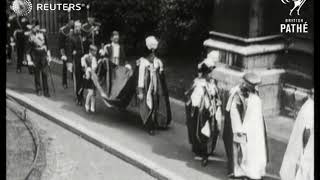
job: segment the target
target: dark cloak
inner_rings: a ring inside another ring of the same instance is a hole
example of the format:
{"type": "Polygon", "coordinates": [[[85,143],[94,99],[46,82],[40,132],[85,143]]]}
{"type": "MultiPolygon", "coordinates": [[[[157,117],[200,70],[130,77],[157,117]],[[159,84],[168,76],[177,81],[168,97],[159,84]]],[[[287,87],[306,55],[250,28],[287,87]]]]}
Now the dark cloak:
{"type": "MultiPolygon", "coordinates": [[[[167,128],[171,121],[172,117],[169,98],[167,86],[165,77],[164,73],[160,73],[158,69],[156,72],[157,84],[157,88],[156,93],[152,92],[152,103],[153,105],[151,109],[148,107],[146,101],[147,93],[150,83],[150,71],[146,68],[145,74],[144,77],[144,87],[142,88],[143,98],[142,100],[138,100],[140,114],[143,122],[145,124],[149,121],[153,121],[156,125],[157,127],[162,128],[167,128]]],[[[137,71],[138,71],[139,67],[136,67],[137,71]]]]}
{"type": "Polygon", "coordinates": [[[187,99],[187,103],[185,104],[186,112],[186,119],[187,117],[186,126],[187,124],[189,142],[192,146],[192,150],[196,155],[203,156],[208,156],[213,153],[214,149],[215,149],[219,133],[218,126],[217,122],[214,115],[212,117],[210,114],[209,110],[205,108],[205,104],[203,100],[202,101],[200,107],[193,107],[190,98],[191,93],[188,93],[187,99]],[[204,126],[207,120],[209,121],[210,127],[211,136],[209,137],[206,136],[201,133],[201,130],[204,126]]]}

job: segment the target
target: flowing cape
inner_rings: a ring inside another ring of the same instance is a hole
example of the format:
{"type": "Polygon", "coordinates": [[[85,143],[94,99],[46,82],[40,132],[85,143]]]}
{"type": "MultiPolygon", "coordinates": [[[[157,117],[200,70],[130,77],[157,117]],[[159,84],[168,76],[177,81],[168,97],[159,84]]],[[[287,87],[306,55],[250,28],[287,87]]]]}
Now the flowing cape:
{"type": "MultiPolygon", "coordinates": [[[[193,86],[186,95],[187,95],[187,100],[185,104],[186,114],[187,121],[186,122],[188,133],[189,142],[192,146],[192,151],[196,154],[201,156],[206,155],[210,155],[215,149],[219,133],[218,124],[214,114],[211,114],[209,108],[211,107],[206,107],[205,102],[209,99],[209,95],[207,91],[204,87],[197,87],[204,90],[200,92],[195,90],[195,87],[193,86]],[[202,134],[201,130],[205,125],[207,121],[209,122],[210,136],[208,137],[202,134]],[[192,99],[192,94],[198,93],[196,99],[192,99]],[[200,100],[199,104],[197,100],[200,100]],[[196,103],[193,101],[197,101],[196,103]]],[[[216,104],[211,104],[215,110],[217,109],[216,104]]]]}
{"type": "Polygon", "coordinates": [[[137,72],[124,66],[117,66],[106,59],[105,61],[99,62],[96,73],[92,77],[94,83],[100,93],[106,95],[103,98],[104,102],[108,105],[114,106],[120,108],[126,108],[129,104],[135,92],[137,72]]]}
{"type": "MultiPolygon", "coordinates": [[[[169,98],[168,92],[165,75],[163,73],[159,73],[159,71],[155,72],[157,85],[156,86],[156,94],[152,93],[152,107],[148,106],[148,100],[147,102],[148,95],[148,91],[151,81],[150,77],[150,73],[149,71],[145,71],[144,76],[144,87],[142,91],[143,95],[143,99],[139,101],[139,105],[140,113],[142,120],[144,124],[149,120],[155,120],[158,127],[162,128],[166,128],[171,122],[172,117],[169,98]]],[[[137,68],[138,69],[141,67],[137,68]]]]}

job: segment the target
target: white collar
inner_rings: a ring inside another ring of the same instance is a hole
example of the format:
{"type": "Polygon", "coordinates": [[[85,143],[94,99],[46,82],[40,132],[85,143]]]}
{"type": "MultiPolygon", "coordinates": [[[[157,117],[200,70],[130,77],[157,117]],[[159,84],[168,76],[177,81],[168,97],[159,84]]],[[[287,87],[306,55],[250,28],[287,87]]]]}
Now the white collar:
{"type": "Polygon", "coordinates": [[[114,46],[121,46],[117,43],[112,42],[111,45],[114,46]]]}

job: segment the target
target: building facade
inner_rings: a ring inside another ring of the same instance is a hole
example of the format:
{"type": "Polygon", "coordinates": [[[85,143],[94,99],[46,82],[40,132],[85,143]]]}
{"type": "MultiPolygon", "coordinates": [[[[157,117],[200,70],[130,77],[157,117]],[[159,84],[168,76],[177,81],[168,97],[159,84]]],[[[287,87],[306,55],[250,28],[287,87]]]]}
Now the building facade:
{"type": "Polygon", "coordinates": [[[241,81],[242,75],[246,72],[253,71],[260,75],[262,79],[262,83],[259,88],[260,94],[263,100],[264,116],[278,115],[282,113],[294,117],[302,104],[306,98],[308,89],[313,85],[313,67],[314,61],[313,30],[313,2],[306,0],[300,10],[300,15],[294,10],[290,16],[289,14],[294,5],[293,0],[285,4],[280,0],[215,0],[214,11],[212,17],[210,38],[204,41],[204,46],[210,51],[219,51],[220,57],[219,62],[223,65],[213,72],[212,77],[216,79],[223,92],[224,101],[226,101],[229,89],[241,81]],[[300,28],[307,23],[307,32],[300,28]],[[283,29],[280,27],[288,27],[283,29]]]}

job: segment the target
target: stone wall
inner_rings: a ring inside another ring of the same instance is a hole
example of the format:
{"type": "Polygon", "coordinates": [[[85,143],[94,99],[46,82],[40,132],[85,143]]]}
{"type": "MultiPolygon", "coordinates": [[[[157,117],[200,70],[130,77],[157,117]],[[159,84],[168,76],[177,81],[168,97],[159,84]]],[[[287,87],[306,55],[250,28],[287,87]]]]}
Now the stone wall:
{"type": "MultiPolygon", "coordinates": [[[[263,108],[263,112],[265,116],[271,116],[276,115],[280,113],[281,98],[280,97],[281,93],[280,88],[280,82],[279,84],[280,76],[285,72],[282,68],[277,70],[258,70],[252,71],[261,76],[262,82],[259,86],[259,92],[262,100],[263,108]]],[[[242,72],[225,67],[222,66],[217,68],[211,73],[211,77],[216,80],[222,99],[223,104],[223,108],[225,107],[229,96],[229,92],[231,88],[241,83],[242,81],[242,77],[246,71],[242,72]]]]}
{"type": "Polygon", "coordinates": [[[238,84],[242,81],[242,75],[247,72],[254,72],[262,78],[262,83],[259,87],[260,96],[262,97],[264,116],[270,116],[277,115],[281,113],[289,116],[294,117],[297,112],[300,108],[307,96],[307,90],[312,86],[313,66],[313,45],[308,42],[300,42],[296,41],[288,45],[286,39],[280,36],[276,36],[253,38],[244,38],[212,32],[212,37],[204,42],[204,46],[208,48],[208,53],[211,51],[218,51],[220,55],[218,60],[220,65],[211,75],[217,82],[220,89],[224,105],[225,106],[230,88],[238,84]]]}

